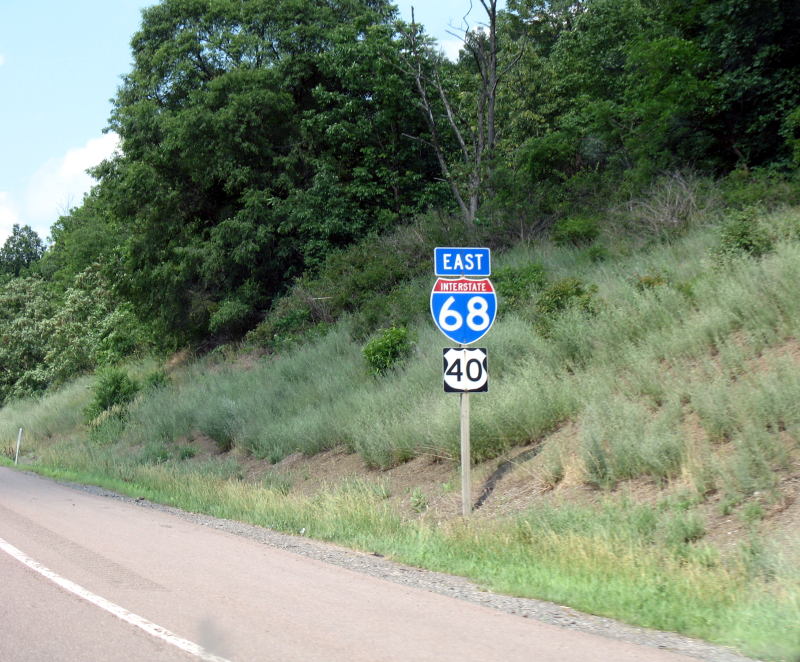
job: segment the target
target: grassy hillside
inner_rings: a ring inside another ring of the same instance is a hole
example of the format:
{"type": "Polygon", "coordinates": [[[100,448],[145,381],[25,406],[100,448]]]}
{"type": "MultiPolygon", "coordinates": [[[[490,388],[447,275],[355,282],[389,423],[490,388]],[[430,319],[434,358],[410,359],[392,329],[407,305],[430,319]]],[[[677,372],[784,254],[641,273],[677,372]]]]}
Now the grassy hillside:
{"type": "Polygon", "coordinates": [[[800,207],[723,205],[709,193],[700,201],[659,199],[657,192],[624,210],[561,223],[551,240],[526,240],[494,255],[493,265],[500,298],[500,318],[483,342],[490,354],[490,392],[472,397],[473,462],[481,479],[525,449],[473,520],[465,523],[443,504],[457,499],[458,405],[441,387],[441,348],[447,344],[425,312],[433,278],[425,237],[371,240],[350,254],[351,262],[372,255],[351,274],[346,254],[285,298],[245,346],[223,349],[201,359],[126,366],[141,388],[129,402],[97,407],[98,381],[87,376],[41,399],[16,401],[0,410],[0,446],[11,449],[19,426],[25,427],[24,464],[44,473],[98,482],[129,493],[377,551],[414,564],[466,575],[494,590],[549,599],[642,625],[688,633],[774,660],[795,660],[800,653],[800,542],[797,537],[800,464],[800,207]],[[382,375],[368,369],[362,347],[388,321],[398,321],[413,341],[408,354],[382,375]],[[358,459],[315,480],[315,456],[330,458],[332,453],[358,459]],[[410,460],[418,476],[397,480],[410,460]],[[351,287],[368,294],[359,302],[345,296],[351,287]],[[373,274],[373,288],[358,288],[358,279],[373,274]],[[503,510],[488,507],[505,496],[511,505],[503,510]],[[511,499],[511,485],[525,496],[511,499]]]}

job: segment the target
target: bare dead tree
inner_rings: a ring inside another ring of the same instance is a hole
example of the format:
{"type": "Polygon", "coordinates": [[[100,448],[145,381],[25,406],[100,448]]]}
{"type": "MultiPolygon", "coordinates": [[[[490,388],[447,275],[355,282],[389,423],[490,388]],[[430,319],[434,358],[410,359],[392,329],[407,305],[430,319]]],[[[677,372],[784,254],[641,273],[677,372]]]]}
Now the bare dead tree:
{"type": "MultiPolygon", "coordinates": [[[[487,183],[491,178],[491,164],[497,143],[496,116],[497,89],[502,77],[516,62],[518,58],[511,62],[502,73],[498,71],[497,0],[479,0],[486,14],[486,23],[473,30],[466,23],[466,18],[472,10],[472,2],[465,18],[465,26],[462,34],[450,32],[462,40],[466,51],[474,60],[480,78],[472,112],[467,114],[451,100],[443,82],[440,64],[415,22],[413,8],[411,28],[406,34],[408,49],[407,71],[413,78],[421,109],[431,136],[427,143],[435,154],[444,179],[448,184],[468,227],[474,227],[482,197],[489,193],[487,183]],[[444,150],[443,137],[447,131],[456,146],[456,160],[444,150]],[[434,98],[439,100],[443,114],[434,103],[434,98]]],[[[410,136],[418,141],[422,138],[410,136]]]]}

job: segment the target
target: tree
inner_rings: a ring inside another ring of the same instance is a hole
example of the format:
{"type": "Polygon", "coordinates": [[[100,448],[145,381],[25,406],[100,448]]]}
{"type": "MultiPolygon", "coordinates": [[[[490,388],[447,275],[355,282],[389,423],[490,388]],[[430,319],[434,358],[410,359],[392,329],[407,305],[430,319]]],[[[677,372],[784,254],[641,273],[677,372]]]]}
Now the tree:
{"type": "Polygon", "coordinates": [[[18,277],[25,270],[42,258],[45,250],[45,245],[36,232],[28,225],[21,226],[14,223],[11,234],[0,249],[0,273],[8,274],[14,277],[18,277]]]}
{"type": "Polygon", "coordinates": [[[119,227],[113,223],[113,217],[103,199],[101,187],[95,187],[84,199],[80,206],[61,216],[51,227],[51,245],[37,266],[37,270],[44,278],[53,282],[56,288],[62,291],[71,286],[75,278],[82,272],[93,264],[113,265],[116,269],[117,252],[124,239],[119,227]]]}
{"type": "Polygon", "coordinates": [[[30,277],[15,278],[0,288],[0,406],[7,398],[31,395],[102,365],[115,363],[147,345],[142,330],[129,305],[119,299],[99,265],[91,265],[75,277],[63,292],[58,292],[43,279],[30,277]]]}
{"type": "MultiPolygon", "coordinates": [[[[515,182],[517,190],[528,190],[534,181],[558,198],[587,184],[622,175],[634,185],[646,184],[657,172],[686,166],[719,174],[735,168],[787,163],[791,158],[792,111],[800,104],[800,50],[796,37],[800,26],[800,6],[787,0],[592,0],[545,2],[538,0],[514,0],[510,3],[512,35],[531,44],[512,84],[510,135],[515,144],[518,168],[524,176],[515,182]]],[[[562,200],[549,207],[554,212],[562,200]]]]}
{"type": "Polygon", "coordinates": [[[9,397],[27,395],[43,389],[48,384],[42,368],[48,339],[43,327],[55,312],[55,300],[45,282],[39,278],[19,277],[0,287],[0,372],[0,406],[9,397]]]}
{"type": "Polygon", "coordinates": [[[715,103],[708,108],[704,120],[713,139],[708,151],[722,170],[738,165],[745,167],[763,165],[790,159],[791,151],[781,132],[782,126],[800,102],[800,43],[797,38],[800,28],[800,5],[792,0],[668,0],[659,6],[664,21],[682,37],[701,49],[708,62],[707,76],[713,83],[717,96],[715,103]]]}
{"type": "Polygon", "coordinates": [[[464,47],[469,64],[462,59],[461,70],[451,65],[435,52],[430,42],[415,23],[412,12],[412,24],[405,30],[406,70],[411,77],[417,90],[420,107],[429,131],[429,139],[425,140],[435,155],[443,177],[448,184],[467,226],[474,227],[482,197],[486,194],[497,141],[496,111],[498,86],[505,72],[498,71],[499,45],[497,27],[497,0],[479,0],[486,14],[487,23],[474,30],[466,30],[463,35],[464,47]],[[462,76],[465,69],[471,69],[478,79],[476,90],[471,93],[452,84],[469,85],[471,76],[462,76]],[[467,112],[460,99],[465,96],[473,102],[471,112],[467,112]],[[452,152],[448,147],[448,143],[453,146],[452,152]]]}
{"type": "Polygon", "coordinates": [[[407,85],[390,67],[400,51],[393,39],[394,8],[385,0],[166,0],[144,11],[142,27],[132,40],[134,63],[115,100],[111,126],[121,137],[123,154],[97,169],[103,203],[126,239],[121,252],[125,275],[119,284],[143,318],[159,320],[165,338],[177,342],[216,336],[235,336],[250,328],[292,277],[322,261],[326,253],[421,210],[431,201],[434,160],[416,145],[400,139],[403,131],[423,124],[411,106],[407,85]]]}

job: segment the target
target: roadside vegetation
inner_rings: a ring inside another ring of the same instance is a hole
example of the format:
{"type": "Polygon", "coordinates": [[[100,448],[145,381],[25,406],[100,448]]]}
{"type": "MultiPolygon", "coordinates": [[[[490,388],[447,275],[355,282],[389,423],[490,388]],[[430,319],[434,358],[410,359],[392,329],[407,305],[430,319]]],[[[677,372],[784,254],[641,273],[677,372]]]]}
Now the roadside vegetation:
{"type": "MultiPolygon", "coordinates": [[[[491,359],[491,391],[474,398],[472,434],[475,467],[492,467],[522,446],[537,448],[535,461],[525,466],[539,494],[503,517],[437,517],[431,494],[413,489],[398,509],[380,476],[414,457],[428,456],[457,465],[458,419],[456,400],[440,389],[440,339],[425,310],[432,276],[422,276],[363,297],[358,310],[327,311],[329,322],[301,323],[266,353],[260,333],[275,328],[271,317],[246,341],[164,370],[154,361],[138,362],[77,380],[43,398],[10,402],[0,413],[0,438],[12,441],[19,425],[25,427],[24,464],[49,475],[99,483],[133,495],[351,545],[425,567],[465,575],[494,590],[547,599],[645,626],[677,631],[726,644],[753,655],[789,660],[799,651],[800,583],[797,537],[770,537],[770,516],[790,508],[800,457],[800,416],[795,405],[800,397],[800,303],[794,291],[800,275],[800,211],[793,199],[773,201],[772,208],[732,205],[724,200],[724,187],[695,179],[696,207],[680,226],[631,233],[629,213],[615,210],[580,223],[595,228],[590,239],[522,242],[494,257],[502,316],[485,340],[491,359]],[[340,448],[364,458],[364,475],[334,482],[310,497],[293,487],[298,478],[270,468],[293,454],[313,455],[340,448]],[[407,313],[403,327],[353,333],[371,307],[392,307],[396,296],[407,313]],[[722,516],[741,523],[733,545],[706,536],[722,516]],[[647,484],[649,499],[637,501],[636,488],[647,484]],[[371,361],[383,352],[380,371],[371,361]],[[578,485],[582,498],[567,496],[578,485]]],[[[312,289],[336,282],[344,302],[351,286],[334,259],[332,268],[292,292],[274,308],[280,316],[312,289]]],[[[431,258],[421,259],[411,273],[422,273],[431,258]]]]}
{"type": "Polygon", "coordinates": [[[457,62],[446,60],[419,24],[404,24],[385,1],[162,0],[146,10],[108,124],[121,138],[121,151],[92,171],[98,183],[79,205],[54,222],[48,243],[18,225],[0,249],[0,463],[11,464],[19,427],[24,428],[21,462],[26,468],[61,478],[98,483],[127,494],[337,542],[421,566],[466,575],[489,589],[542,598],[634,623],[701,637],[765,659],[795,662],[800,654],[800,407],[800,71],[796,42],[800,17],[793,2],[597,0],[554,2],[481,2],[457,62]],[[490,354],[490,391],[472,398],[472,457],[481,506],[468,521],[458,516],[458,416],[456,400],[441,389],[441,338],[428,313],[434,246],[490,246],[500,315],[484,343],[490,354]]]}

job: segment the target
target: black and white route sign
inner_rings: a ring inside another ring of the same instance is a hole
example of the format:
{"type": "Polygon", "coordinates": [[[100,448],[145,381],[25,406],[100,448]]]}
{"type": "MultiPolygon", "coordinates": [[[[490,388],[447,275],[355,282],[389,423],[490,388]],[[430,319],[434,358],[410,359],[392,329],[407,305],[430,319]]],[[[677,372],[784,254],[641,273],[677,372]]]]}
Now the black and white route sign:
{"type": "Polygon", "coordinates": [[[443,379],[445,392],[488,392],[488,354],[486,348],[444,348],[443,353],[443,379]]]}

